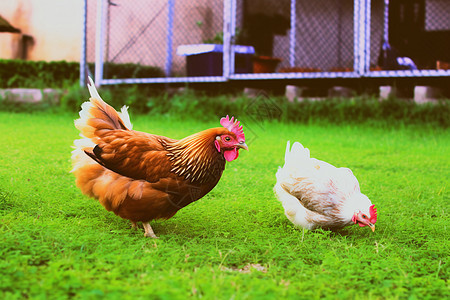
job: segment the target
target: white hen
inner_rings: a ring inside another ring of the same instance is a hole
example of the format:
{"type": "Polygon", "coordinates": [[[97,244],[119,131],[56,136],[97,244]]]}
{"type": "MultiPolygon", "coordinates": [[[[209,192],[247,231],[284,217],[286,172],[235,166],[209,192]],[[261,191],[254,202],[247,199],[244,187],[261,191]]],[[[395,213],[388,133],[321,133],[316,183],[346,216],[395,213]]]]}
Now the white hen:
{"type": "Polygon", "coordinates": [[[369,226],[374,232],[377,215],[376,209],[367,196],[361,193],[358,181],[349,168],[337,168],[330,164],[310,157],[310,152],[298,142],[294,143],[291,150],[288,140],[285,155],[285,165],[276,172],[277,183],[274,187],[274,191],[278,199],[283,205],[287,218],[295,225],[311,230],[320,227],[327,229],[335,229],[354,224],[361,226],[369,226]]]}

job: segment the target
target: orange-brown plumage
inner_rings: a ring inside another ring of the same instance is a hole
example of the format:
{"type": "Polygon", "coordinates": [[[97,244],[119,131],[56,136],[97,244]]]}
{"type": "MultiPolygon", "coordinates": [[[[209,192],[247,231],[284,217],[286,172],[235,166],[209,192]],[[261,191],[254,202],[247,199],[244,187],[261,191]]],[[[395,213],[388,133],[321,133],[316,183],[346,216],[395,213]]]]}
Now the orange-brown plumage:
{"type": "Polygon", "coordinates": [[[74,122],[80,133],[81,139],[74,141],[75,149],[72,153],[73,171],[76,178],[76,183],[83,193],[97,199],[108,210],[125,219],[129,219],[134,223],[143,221],[146,236],[155,236],[148,222],[155,219],[169,219],[181,208],[201,198],[214,188],[221,176],[226,162],[237,158],[239,148],[247,149],[242,130],[238,123],[222,119],[226,127],[208,129],[179,140],[132,130],[125,107],[120,114],[101,99],[91,81],[89,88],[91,95],[90,101],[83,104],[79,119],[74,122]]]}

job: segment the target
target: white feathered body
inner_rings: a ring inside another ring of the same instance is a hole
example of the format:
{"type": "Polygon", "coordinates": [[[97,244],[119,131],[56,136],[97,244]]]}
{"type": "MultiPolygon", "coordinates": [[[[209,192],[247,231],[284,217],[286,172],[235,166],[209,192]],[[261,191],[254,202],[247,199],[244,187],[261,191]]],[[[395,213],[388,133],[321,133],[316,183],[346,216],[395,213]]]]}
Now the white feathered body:
{"type": "Polygon", "coordinates": [[[285,165],[279,168],[276,174],[277,182],[274,188],[274,192],[284,208],[286,217],[295,225],[312,230],[319,227],[330,229],[340,228],[353,224],[352,218],[356,210],[368,214],[371,203],[367,196],[361,193],[358,181],[349,168],[337,168],[326,162],[310,157],[310,152],[299,143],[295,142],[290,150],[290,143],[288,141],[285,156],[285,165]]]}

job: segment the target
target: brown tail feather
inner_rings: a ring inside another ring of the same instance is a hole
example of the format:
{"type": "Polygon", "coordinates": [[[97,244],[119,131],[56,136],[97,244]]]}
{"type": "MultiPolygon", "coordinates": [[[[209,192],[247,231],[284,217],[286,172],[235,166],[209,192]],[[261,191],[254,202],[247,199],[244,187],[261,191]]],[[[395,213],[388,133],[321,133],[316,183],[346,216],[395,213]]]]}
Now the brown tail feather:
{"type": "Polygon", "coordinates": [[[124,130],[128,129],[124,124],[124,123],[115,110],[109,105],[102,100],[95,98],[91,98],[91,102],[93,106],[90,111],[91,115],[89,122],[92,127],[99,129],[108,129],[112,130],[117,129],[124,129],[124,130]]]}

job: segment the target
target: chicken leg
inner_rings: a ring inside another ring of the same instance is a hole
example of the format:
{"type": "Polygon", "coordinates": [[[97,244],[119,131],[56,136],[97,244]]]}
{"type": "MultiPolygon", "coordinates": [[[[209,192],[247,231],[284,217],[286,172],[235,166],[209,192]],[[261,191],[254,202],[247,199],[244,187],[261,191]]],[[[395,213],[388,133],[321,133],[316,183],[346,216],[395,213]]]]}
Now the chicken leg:
{"type": "Polygon", "coordinates": [[[149,223],[150,222],[143,222],[143,226],[145,231],[144,235],[145,237],[158,238],[155,234],[152,228],[149,223]]]}

